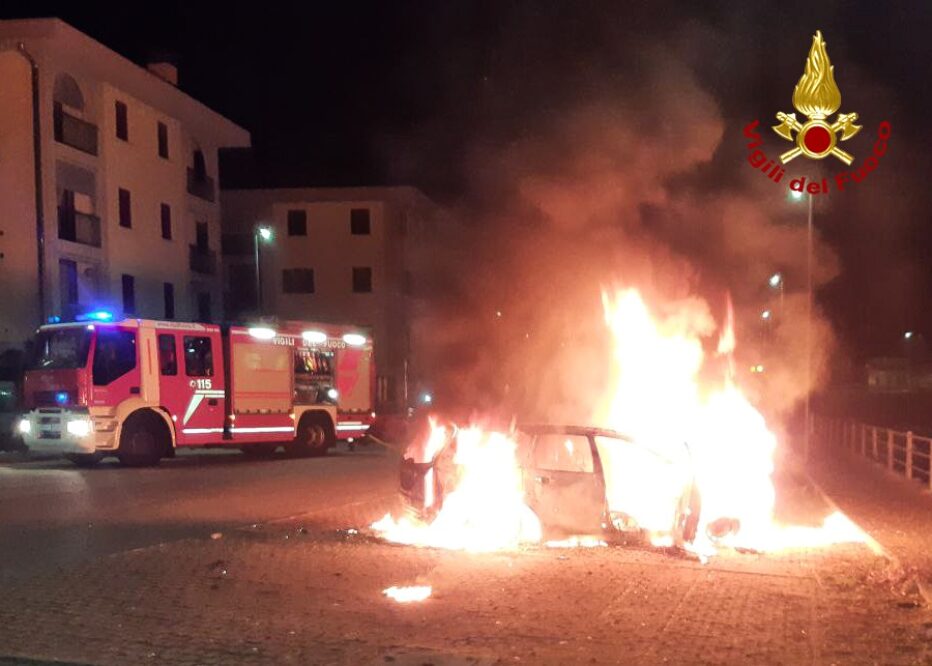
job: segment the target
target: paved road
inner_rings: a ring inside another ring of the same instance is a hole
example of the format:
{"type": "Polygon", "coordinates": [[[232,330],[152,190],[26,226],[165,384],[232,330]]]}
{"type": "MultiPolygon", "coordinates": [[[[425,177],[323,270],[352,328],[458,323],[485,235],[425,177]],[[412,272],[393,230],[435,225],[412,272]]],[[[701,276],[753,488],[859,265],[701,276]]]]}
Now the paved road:
{"type": "Polygon", "coordinates": [[[0,581],[18,578],[93,559],[105,555],[189,537],[201,537],[248,524],[267,521],[329,507],[394,490],[396,462],[384,449],[372,445],[350,453],[339,449],[326,458],[253,460],[236,451],[188,452],[151,469],[128,469],[111,462],[86,471],[65,462],[40,462],[0,465],[0,581]]]}
{"type": "MultiPolygon", "coordinates": [[[[393,505],[396,459],[382,448],[318,459],[253,462],[231,453],[185,457],[151,470],[104,468],[85,472],[53,464],[14,465],[0,470],[0,549],[12,572],[0,584],[0,663],[62,664],[347,664],[440,665],[528,663],[919,664],[932,662],[932,626],[917,594],[901,585],[885,561],[860,544],[764,555],[724,553],[705,566],[675,553],[618,547],[559,550],[537,547],[502,553],[473,554],[394,546],[369,536],[363,528],[393,505]],[[381,593],[391,585],[432,585],[434,594],[424,603],[401,606],[381,593]]],[[[798,474],[779,475],[780,513],[809,524],[831,510],[798,474]]]]}

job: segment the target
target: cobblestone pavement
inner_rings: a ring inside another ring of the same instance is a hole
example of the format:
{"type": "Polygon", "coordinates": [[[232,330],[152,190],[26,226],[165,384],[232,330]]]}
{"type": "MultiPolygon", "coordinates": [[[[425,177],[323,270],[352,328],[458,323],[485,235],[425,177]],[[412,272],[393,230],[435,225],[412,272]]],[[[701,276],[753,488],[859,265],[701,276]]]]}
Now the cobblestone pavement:
{"type": "MultiPolygon", "coordinates": [[[[393,505],[392,497],[376,498],[323,509],[297,519],[227,530],[218,538],[191,538],[121,553],[5,583],[0,590],[0,655],[81,664],[460,664],[522,663],[895,664],[932,663],[932,621],[917,596],[890,583],[888,563],[858,544],[772,555],[726,553],[706,565],[671,553],[617,547],[565,550],[531,548],[511,553],[470,554],[393,546],[345,528],[366,525],[393,505]],[[389,585],[432,585],[433,595],[425,602],[401,605],[382,596],[389,585]]],[[[782,478],[782,513],[816,520],[829,510],[796,477],[782,478]]]]}

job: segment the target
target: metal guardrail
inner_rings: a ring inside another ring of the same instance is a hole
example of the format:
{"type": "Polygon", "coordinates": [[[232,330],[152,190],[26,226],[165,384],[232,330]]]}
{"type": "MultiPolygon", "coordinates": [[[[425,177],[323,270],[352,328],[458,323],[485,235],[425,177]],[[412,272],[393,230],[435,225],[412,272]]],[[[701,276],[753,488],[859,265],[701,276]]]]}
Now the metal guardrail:
{"type": "Polygon", "coordinates": [[[920,436],[910,431],[905,432],[874,426],[845,419],[816,416],[813,421],[814,433],[832,446],[849,450],[882,465],[891,471],[904,475],[907,479],[918,480],[932,490],[932,437],[920,436]]]}

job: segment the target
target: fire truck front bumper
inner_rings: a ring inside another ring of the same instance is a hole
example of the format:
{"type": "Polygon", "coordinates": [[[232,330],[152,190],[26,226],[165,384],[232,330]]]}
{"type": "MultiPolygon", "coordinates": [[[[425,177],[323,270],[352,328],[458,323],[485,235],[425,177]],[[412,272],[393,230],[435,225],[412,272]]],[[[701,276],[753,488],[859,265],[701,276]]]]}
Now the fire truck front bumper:
{"type": "Polygon", "coordinates": [[[16,431],[30,451],[39,453],[66,454],[90,454],[102,449],[113,449],[113,431],[102,431],[103,424],[86,411],[81,411],[56,408],[38,408],[22,415],[15,425],[16,431]]]}

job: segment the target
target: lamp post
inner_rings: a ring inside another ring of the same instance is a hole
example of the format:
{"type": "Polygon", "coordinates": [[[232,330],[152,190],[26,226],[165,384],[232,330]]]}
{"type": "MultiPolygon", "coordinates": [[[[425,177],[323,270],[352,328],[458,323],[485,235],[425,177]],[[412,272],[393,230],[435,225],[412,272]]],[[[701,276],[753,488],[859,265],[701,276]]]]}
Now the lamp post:
{"type": "Polygon", "coordinates": [[[256,289],[257,293],[256,300],[257,314],[261,315],[262,307],[262,285],[260,255],[260,240],[264,242],[270,242],[273,238],[273,230],[269,227],[260,225],[255,227],[253,237],[254,241],[255,261],[256,289]]]}
{"type": "Polygon", "coordinates": [[[768,283],[771,288],[779,290],[779,311],[782,319],[784,312],[784,279],[782,273],[777,272],[770,276],[768,283]]]}
{"type": "MultiPolygon", "coordinates": [[[[811,192],[808,196],[807,239],[807,303],[805,336],[806,358],[806,377],[807,389],[805,402],[804,460],[808,460],[810,453],[811,416],[812,366],[811,352],[813,296],[813,197],[811,192]]],[[[800,200],[803,196],[802,192],[792,191],[791,195],[796,200],[800,200]]]]}

